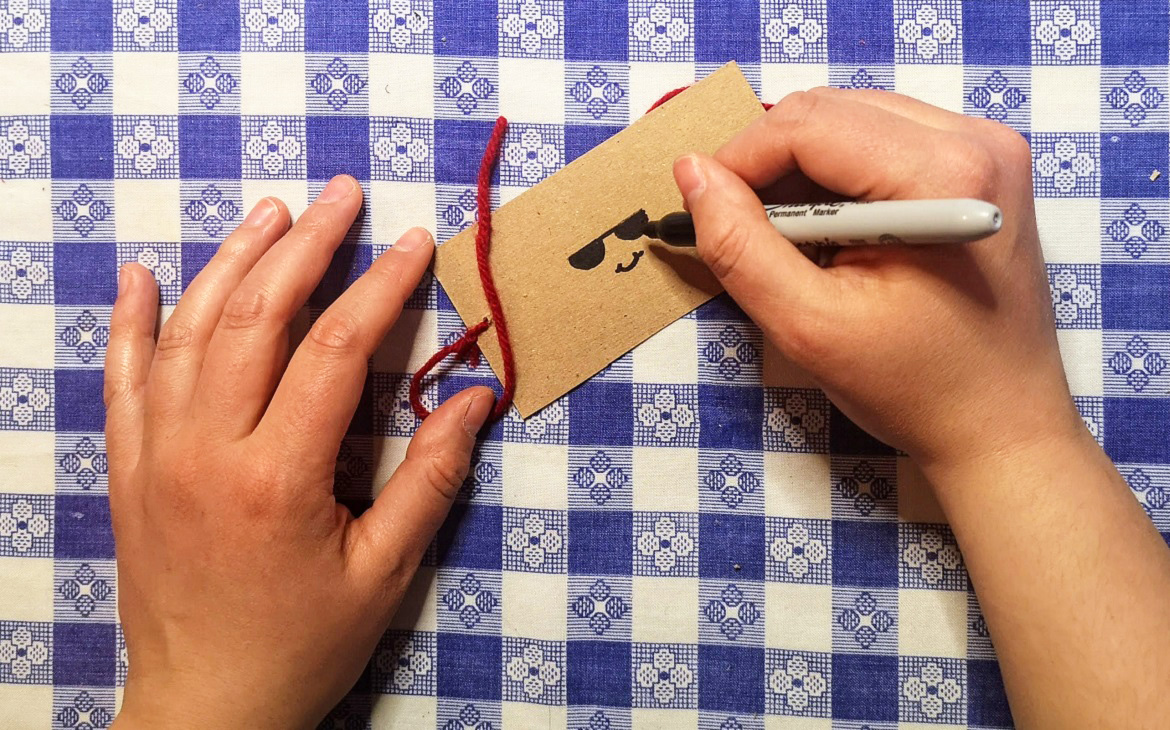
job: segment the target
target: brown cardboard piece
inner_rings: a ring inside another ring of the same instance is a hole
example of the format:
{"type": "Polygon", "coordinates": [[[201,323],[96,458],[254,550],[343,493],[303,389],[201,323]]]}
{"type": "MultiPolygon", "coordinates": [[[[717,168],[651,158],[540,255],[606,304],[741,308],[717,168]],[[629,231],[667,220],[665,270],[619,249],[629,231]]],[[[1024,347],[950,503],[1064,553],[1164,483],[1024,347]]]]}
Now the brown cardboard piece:
{"type": "MultiPolygon", "coordinates": [[[[669,247],[645,238],[623,240],[611,230],[642,210],[651,221],[684,207],[672,174],[673,160],[689,151],[713,152],[763,112],[759,100],[736,65],[731,62],[494,212],[490,260],[515,351],[516,379],[515,405],[525,419],[722,290],[692,250],[669,247]],[[601,247],[596,243],[569,262],[569,257],[605,232],[604,259],[597,263],[601,247]],[[618,270],[636,261],[631,271],[618,270]]],[[[433,270],[465,323],[476,323],[489,316],[476,266],[474,225],[438,248],[433,270]]],[[[502,373],[502,358],[493,327],[480,337],[480,346],[497,375],[502,373]]]]}

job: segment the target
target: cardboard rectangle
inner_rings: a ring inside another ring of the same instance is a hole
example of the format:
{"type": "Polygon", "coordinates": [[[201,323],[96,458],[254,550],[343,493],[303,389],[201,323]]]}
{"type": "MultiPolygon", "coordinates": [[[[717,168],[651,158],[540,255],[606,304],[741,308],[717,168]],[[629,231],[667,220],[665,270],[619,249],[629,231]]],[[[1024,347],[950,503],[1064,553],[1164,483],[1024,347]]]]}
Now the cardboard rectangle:
{"type": "MultiPolygon", "coordinates": [[[[731,62],[494,212],[490,260],[515,351],[516,379],[515,405],[524,419],[558,398],[667,325],[720,292],[719,284],[691,250],[671,248],[638,236],[642,214],[651,221],[684,206],[671,172],[674,159],[690,151],[713,152],[763,112],[760,102],[737,66],[731,62]]],[[[473,325],[489,315],[478,274],[472,226],[438,248],[433,269],[464,322],[473,325]]],[[[501,353],[492,328],[478,342],[497,376],[502,373],[501,353]]]]}

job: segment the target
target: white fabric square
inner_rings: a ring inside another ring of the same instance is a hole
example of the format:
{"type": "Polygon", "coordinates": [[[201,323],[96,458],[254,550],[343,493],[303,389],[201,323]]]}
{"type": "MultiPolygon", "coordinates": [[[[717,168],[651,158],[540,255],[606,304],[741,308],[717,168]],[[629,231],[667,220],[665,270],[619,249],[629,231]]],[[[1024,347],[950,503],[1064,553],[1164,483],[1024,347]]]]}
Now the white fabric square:
{"type": "MultiPolygon", "coordinates": [[[[0,727],[17,728],[43,727],[53,716],[53,685],[17,684],[0,684],[0,727]],[[40,724],[30,724],[33,718],[37,718],[40,724]]],[[[10,601],[5,604],[6,611],[12,609],[14,603],[10,601]]]]}
{"type": "Polygon", "coordinates": [[[380,447],[376,443],[373,450],[378,458],[374,466],[373,493],[375,499],[381,492],[387,482],[404,459],[411,438],[402,436],[389,436],[381,439],[380,447]]]}
{"type": "Polygon", "coordinates": [[[965,658],[967,654],[967,592],[906,589],[901,589],[899,593],[898,620],[899,654],[957,658],[965,658]]]}
{"type": "Polygon", "coordinates": [[[437,631],[437,593],[436,588],[437,576],[435,567],[420,566],[404,596],[403,601],[388,627],[394,629],[418,631],[437,631]]]}
{"type": "Polygon", "coordinates": [[[179,86],[178,55],[174,53],[142,52],[115,52],[113,56],[113,70],[116,81],[113,85],[113,112],[117,115],[177,115],[179,110],[178,92],[179,86]]]}
{"type": "Polygon", "coordinates": [[[522,444],[506,441],[503,445],[503,468],[504,502],[511,507],[550,509],[568,509],[568,446],[552,444],[522,444]]]}
{"type": "Polygon", "coordinates": [[[762,63],[760,68],[761,78],[761,99],[767,103],[777,103],[790,93],[828,85],[828,68],[826,64],[782,63],[762,63]]]}
{"type": "Polygon", "coordinates": [[[415,728],[436,726],[437,700],[436,696],[426,696],[399,694],[372,694],[372,710],[370,716],[370,727],[389,730],[411,730],[415,728]]]}
{"type": "Polygon", "coordinates": [[[0,221],[3,221],[3,239],[15,241],[50,241],[54,239],[53,233],[52,210],[50,186],[44,180],[30,179],[7,179],[0,195],[0,221]]]}
{"type": "MultiPolygon", "coordinates": [[[[501,706],[502,728],[554,728],[567,727],[567,712],[566,707],[520,702],[503,702],[501,706]]],[[[412,725],[412,727],[422,727],[422,725],[412,725]]],[[[375,725],[380,728],[383,726],[375,725]]]]}
{"type": "Polygon", "coordinates": [[[636,347],[633,352],[633,381],[639,383],[694,384],[697,380],[698,374],[697,339],[697,319],[683,318],[675,321],[636,347]]]}
{"type": "Polygon", "coordinates": [[[178,242],[181,238],[181,209],[179,180],[133,180],[121,179],[114,182],[115,229],[118,242],[178,242]]]}
{"type": "Polygon", "coordinates": [[[664,511],[677,512],[697,512],[699,499],[697,486],[698,464],[698,451],[694,449],[646,447],[633,447],[633,507],[635,511],[658,512],[664,511]]]}
{"type": "MultiPolygon", "coordinates": [[[[0,80],[3,80],[4,92],[3,115],[27,115],[32,116],[49,114],[52,85],[50,75],[50,53],[27,52],[25,53],[0,53],[0,80]]],[[[0,216],[5,222],[13,219],[0,216]]]]}
{"type": "Polygon", "coordinates": [[[369,197],[367,204],[370,210],[373,242],[390,246],[408,230],[414,227],[423,227],[434,234],[436,230],[435,187],[432,183],[389,181],[376,180],[368,183],[369,197]]]}
{"type": "Polygon", "coordinates": [[[303,53],[275,52],[244,52],[240,54],[241,76],[241,114],[246,115],[304,115],[306,103],[305,77],[305,58],[303,53]]]}
{"type": "Polygon", "coordinates": [[[630,121],[637,120],[657,101],[667,92],[695,82],[695,68],[692,62],[642,62],[632,61],[629,66],[630,121]]]}
{"type": "Polygon", "coordinates": [[[371,116],[401,116],[419,118],[430,118],[434,116],[434,61],[431,55],[405,53],[369,53],[369,103],[371,116]]]}
{"type": "Polygon", "coordinates": [[[1047,261],[1066,263],[1101,263],[1100,236],[1100,200],[1095,198],[1036,198],[1035,204],[1038,227],[1044,256],[1047,261]]]}
{"type": "Polygon", "coordinates": [[[1101,99],[1100,82],[1101,70],[1099,66],[1036,66],[1032,68],[1031,96],[1032,118],[1031,128],[1035,132],[1077,132],[1098,133],[1100,129],[1100,115],[1101,99]]]}
{"type": "Polygon", "coordinates": [[[963,112],[963,66],[956,64],[939,65],[927,64],[899,64],[894,67],[895,91],[936,106],[958,113],[963,112]]]}
{"type": "Polygon", "coordinates": [[[632,641],[640,643],[695,644],[698,640],[698,623],[699,605],[698,592],[699,580],[692,578],[634,576],[632,580],[633,611],[632,628],[632,641]]]}
{"type": "Polygon", "coordinates": [[[766,715],[764,719],[764,730],[833,730],[833,721],[828,718],[822,718],[766,715]]]}
{"type": "Polygon", "coordinates": [[[563,61],[537,59],[499,58],[500,114],[512,122],[559,124],[564,122],[565,70],[563,61]]]}
{"type": "Polygon", "coordinates": [[[371,368],[376,371],[391,373],[412,373],[419,369],[438,348],[437,325],[437,311],[431,310],[404,308],[394,326],[371,357],[371,368]]]}
{"type": "Polygon", "coordinates": [[[828,519],[832,517],[830,459],[828,454],[813,454],[778,452],[763,452],[764,476],[765,514],[769,516],[828,519]]]}
{"type": "Polygon", "coordinates": [[[50,369],[54,367],[55,339],[55,308],[50,305],[22,304],[0,304],[0,363],[7,367],[50,369]]]}
{"type": "Polygon", "coordinates": [[[501,603],[503,635],[555,641],[565,641],[567,637],[567,616],[565,608],[568,604],[567,576],[563,574],[542,574],[504,570],[502,574],[502,596],[501,603]]]}
{"type": "Polygon", "coordinates": [[[19,489],[21,493],[52,495],[55,491],[54,467],[55,463],[54,433],[49,432],[25,431],[4,431],[0,443],[0,473],[3,477],[6,491],[15,491],[19,489]]]}
{"type": "Polygon", "coordinates": [[[0,557],[0,582],[7,596],[19,597],[19,600],[4,600],[5,621],[25,621],[48,622],[53,621],[54,574],[54,560],[49,558],[0,557]]]}
{"type": "Polygon", "coordinates": [[[825,652],[832,652],[832,586],[826,585],[769,582],[764,586],[765,606],[765,644],[770,648],[825,652]]]}
{"type": "Polygon", "coordinates": [[[250,211],[258,201],[266,197],[272,197],[281,200],[287,207],[294,221],[308,207],[308,189],[307,182],[303,180],[289,180],[267,179],[263,180],[243,179],[241,183],[243,210],[250,211]]]}
{"type": "Polygon", "coordinates": [[[1103,396],[1103,370],[1104,362],[1101,330],[1089,330],[1057,329],[1057,337],[1066,375],[1071,393],[1075,396],[1103,396]]]}

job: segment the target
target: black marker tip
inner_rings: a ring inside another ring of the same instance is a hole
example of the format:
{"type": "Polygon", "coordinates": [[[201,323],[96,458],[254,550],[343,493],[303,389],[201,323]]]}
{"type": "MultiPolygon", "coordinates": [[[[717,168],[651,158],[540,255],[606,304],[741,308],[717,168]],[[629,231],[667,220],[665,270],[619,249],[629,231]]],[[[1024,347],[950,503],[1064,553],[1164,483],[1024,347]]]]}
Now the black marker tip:
{"type": "Polygon", "coordinates": [[[696,245],[695,232],[691,215],[685,212],[669,213],[659,220],[647,222],[643,232],[644,236],[661,241],[671,246],[684,247],[692,247],[696,245]]]}

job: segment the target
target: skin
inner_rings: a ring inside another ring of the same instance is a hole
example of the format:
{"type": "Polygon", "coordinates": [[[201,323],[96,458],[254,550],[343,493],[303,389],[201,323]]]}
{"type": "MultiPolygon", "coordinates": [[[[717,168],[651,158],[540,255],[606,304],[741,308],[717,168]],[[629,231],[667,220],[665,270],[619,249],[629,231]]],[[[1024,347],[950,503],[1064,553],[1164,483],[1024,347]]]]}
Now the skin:
{"type": "MultiPolygon", "coordinates": [[[[1030,154],[1023,139],[1004,126],[960,116],[893,94],[821,89],[791,95],[711,157],[691,154],[675,163],[675,178],[695,218],[700,255],[783,355],[812,378],[852,420],[918,462],[955,532],[997,648],[1013,712],[1020,727],[1156,727],[1170,711],[1162,680],[1170,672],[1170,552],[1074,409],[1061,366],[1032,202],[1030,154]],[[1007,223],[996,237],[965,246],[841,251],[819,268],[773,231],[759,201],[843,198],[975,197],[998,203],[1007,223]]],[[[344,176],[330,201],[320,200],[292,227],[280,202],[263,200],[190,287],[154,341],[157,289],[141,266],[124,267],[106,362],[110,491],[119,569],[120,607],[130,657],[124,705],[115,727],[312,727],[352,685],[374,648],[467,469],[475,435],[493,402],[487,389],[471,389],[448,400],[418,429],[406,458],[368,512],[356,520],[332,498],[333,460],[358,399],[368,358],[426,268],[434,246],[426,232],[410,231],[320,318],[286,367],[289,320],[309,295],[360,206],[360,189],[344,176]]]]}
{"type": "Polygon", "coordinates": [[[692,155],[677,161],[674,175],[695,219],[699,252],[729,292],[784,355],[813,379],[845,414],[878,438],[905,451],[922,468],[955,533],[996,647],[1016,724],[1026,728],[1163,727],[1170,708],[1164,684],[1170,670],[1170,552],[1117,471],[1084,426],[1072,402],[1060,360],[1033,206],[1030,153],[1024,139],[1004,125],[961,116],[891,93],[820,89],[791,95],[711,157],[692,155]],[[767,223],[754,187],[767,202],[841,196],[866,200],[969,197],[993,201],[1004,211],[1005,226],[996,236],[967,246],[841,250],[823,270],[799,253],[767,223]]]}

